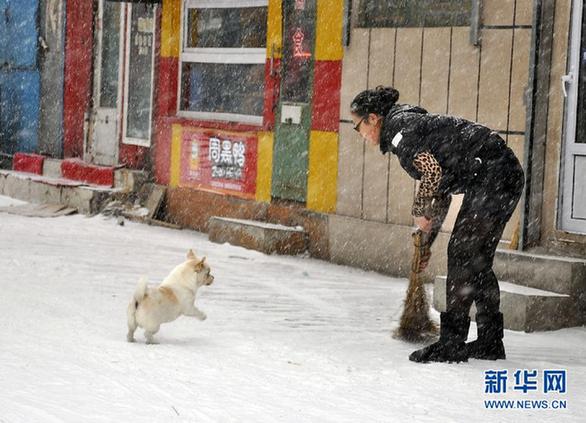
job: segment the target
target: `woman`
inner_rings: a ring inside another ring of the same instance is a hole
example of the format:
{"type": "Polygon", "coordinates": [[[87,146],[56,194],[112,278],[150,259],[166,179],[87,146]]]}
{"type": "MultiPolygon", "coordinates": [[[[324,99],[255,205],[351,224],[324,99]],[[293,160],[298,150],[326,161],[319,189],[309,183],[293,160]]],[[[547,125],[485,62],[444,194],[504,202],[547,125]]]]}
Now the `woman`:
{"type": "Polygon", "coordinates": [[[390,152],[397,156],[402,167],[412,177],[421,182],[411,211],[416,225],[427,234],[428,242],[433,242],[446,215],[452,194],[463,193],[464,197],[448,246],[447,307],[440,317],[441,323],[439,341],[412,353],[408,359],[417,362],[461,362],[471,358],[495,360],[506,358],[503,342],[503,317],[499,310],[500,296],[498,282],[492,270],[495,251],[506,223],[510,218],[523,191],[524,177],[522,167],[512,151],[497,133],[481,125],[456,117],[428,114],[423,108],[397,104],[399,92],[391,87],[379,87],[359,93],[350,104],[354,128],[368,142],[379,146],[383,154],[390,152]],[[476,341],[466,344],[470,321],[469,313],[473,300],[476,304],[478,336],[476,341]]]}

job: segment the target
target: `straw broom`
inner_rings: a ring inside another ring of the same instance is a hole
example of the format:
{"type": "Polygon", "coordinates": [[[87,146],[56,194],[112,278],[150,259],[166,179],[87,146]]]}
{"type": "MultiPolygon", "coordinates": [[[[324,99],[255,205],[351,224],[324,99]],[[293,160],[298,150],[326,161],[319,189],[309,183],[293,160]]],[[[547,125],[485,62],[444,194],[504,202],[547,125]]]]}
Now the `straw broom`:
{"type": "Polygon", "coordinates": [[[400,325],[394,333],[394,337],[400,339],[410,342],[420,342],[432,339],[437,336],[438,332],[437,325],[429,318],[429,303],[424,285],[420,278],[420,269],[421,259],[429,255],[430,244],[424,241],[424,235],[420,229],[413,233],[414,251],[412,259],[409,283],[404,304],[403,312],[400,321],[400,325]]]}

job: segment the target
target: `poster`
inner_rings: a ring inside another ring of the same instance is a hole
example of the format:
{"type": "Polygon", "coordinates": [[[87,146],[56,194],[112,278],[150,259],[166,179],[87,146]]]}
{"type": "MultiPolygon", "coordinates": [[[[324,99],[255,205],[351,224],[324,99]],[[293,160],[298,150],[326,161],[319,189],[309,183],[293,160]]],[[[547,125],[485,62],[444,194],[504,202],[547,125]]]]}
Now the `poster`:
{"type": "Polygon", "coordinates": [[[244,133],[246,134],[228,133],[213,131],[184,130],[182,138],[181,155],[181,169],[180,186],[194,187],[238,196],[246,198],[254,198],[256,190],[257,158],[257,139],[256,134],[244,133]]]}

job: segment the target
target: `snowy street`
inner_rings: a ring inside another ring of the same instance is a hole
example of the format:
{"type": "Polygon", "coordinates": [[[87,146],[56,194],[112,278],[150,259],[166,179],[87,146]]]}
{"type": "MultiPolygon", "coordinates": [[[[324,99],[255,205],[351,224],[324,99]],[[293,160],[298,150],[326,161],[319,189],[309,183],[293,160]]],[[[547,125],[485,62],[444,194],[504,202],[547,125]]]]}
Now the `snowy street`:
{"type": "MultiPolygon", "coordinates": [[[[506,361],[490,362],[473,360],[463,364],[414,364],[406,358],[417,346],[395,340],[390,335],[400,317],[407,281],[304,257],[270,256],[233,246],[209,243],[206,234],[126,222],[123,227],[101,215],[90,218],[81,215],[43,219],[0,213],[0,330],[0,423],[104,422],[418,422],[583,422],[586,409],[586,327],[534,334],[505,331],[506,361]],[[189,247],[208,260],[216,282],[200,290],[196,305],[209,316],[205,322],[185,317],[164,325],[156,336],[159,345],[145,345],[141,328],[136,333],[137,343],[126,343],[126,308],[140,275],[146,275],[151,283],[159,283],[173,267],[182,262],[189,247]],[[540,378],[536,391],[524,393],[513,389],[516,369],[537,370],[540,376],[545,369],[567,369],[567,393],[544,393],[540,378]],[[487,410],[484,400],[567,400],[567,409],[487,410]],[[485,393],[485,370],[509,370],[507,393],[485,393]]],[[[0,196],[0,207],[16,202],[0,196]]]]}

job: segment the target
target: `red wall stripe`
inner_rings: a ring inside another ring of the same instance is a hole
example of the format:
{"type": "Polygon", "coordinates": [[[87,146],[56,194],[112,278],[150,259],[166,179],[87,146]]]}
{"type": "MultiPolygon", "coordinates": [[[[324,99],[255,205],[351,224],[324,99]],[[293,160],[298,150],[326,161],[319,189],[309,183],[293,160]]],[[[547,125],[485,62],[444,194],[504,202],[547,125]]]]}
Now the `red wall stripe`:
{"type": "Polygon", "coordinates": [[[83,157],[84,126],[84,113],[88,111],[91,95],[93,32],[93,2],[85,0],[68,0],[66,4],[66,34],[64,68],[64,130],[63,151],[64,157],[83,157]]]}
{"type": "Polygon", "coordinates": [[[314,85],[312,111],[312,122],[311,129],[322,131],[333,131],[337,132],[339,128],[340,102],[341,79],[342,65],[342,61],[316,61],[314,65],[314,85]]]}
{"type": "Polygon", "coordinates": [[[179,62],[177,58],[169,57],[159,57],[159,73],[158,84],[155,91],[158,107],[157,113],[161,116],[167,116],[174,115],[177,109],[178,78],[179,62]]]}
{"type": "Polygon", "coordinates": [[[281,64],[281,59],[273,59],[272,70],[272,76],[271,73],[271,60],[267,59],[265,66],[265,81],[264,100],[263,123],[264,130],[270,131],[274,128],[275,118],[275,114],[279,99],[280,91],[280,82],[279,72],[281,64]]]}
{"type": "Polygon", "coordinates": [[[166,117],[176,115],[177,105],[178,75],[179,67],[179,62],[178,58],[172,57],[166,57],[158,56],[158,76],[155,91],[156,106],[154,124],[155,122],[154,135],[154,172],[156,183],[164,185],[168,185],[170,181],[170,170],[171,124],[166,117]]]}

